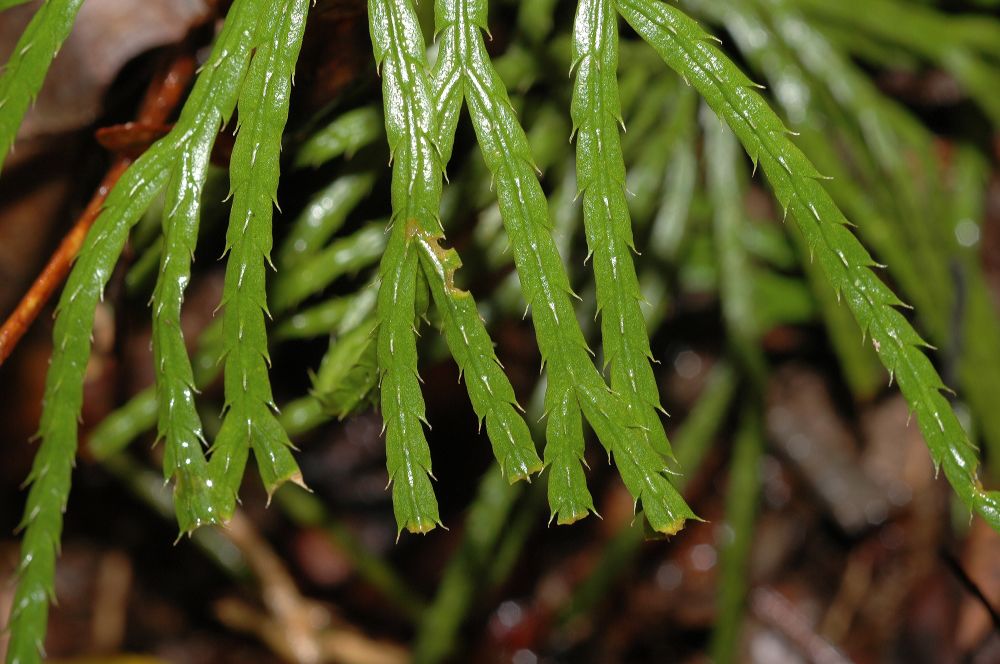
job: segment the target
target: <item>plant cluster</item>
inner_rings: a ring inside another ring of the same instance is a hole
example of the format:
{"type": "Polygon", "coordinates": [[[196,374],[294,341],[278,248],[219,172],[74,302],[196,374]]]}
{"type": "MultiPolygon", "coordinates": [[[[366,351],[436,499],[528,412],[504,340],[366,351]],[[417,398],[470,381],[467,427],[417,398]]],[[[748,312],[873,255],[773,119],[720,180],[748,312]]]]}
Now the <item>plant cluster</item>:
{"type": "MultiPolygon", "coordinates": [[[[431,40],[410,0],[368,0],[368,18],[383,105],[341,112],[282,157],[293,75],[311,3],[307,0],[235,0],[172,130],[133,163],[110,194],[76,262],[59,302],[37,454],[31,474],[8,661],[35,662],[41,650],[74,459],[95,310],[132,230],[146,237],[144,255],[128,275],[138,291],[155,274],[151,305],[156,388],[139,395],[92,434],[93,455],[108,459],[155,423],[181,532],[231,519],[251,449],[269,496],[288,481],[304,485],[289,435],[378,402],[385,426],[387,468],[398,529],[424,533],[440,524],[419,374],[418,333],[434,322],[462,374],[473,409],[487,433],[501,473],[511,483],[545,472],[552,520],[570,524],[596,510],[585,477],[584,422],[593,430],[652,531],[671,536],[696,517],[678,491],[679,465],[665,433],[649,335],[661,322],[663,281],[655,270],[688,261],[695,234],[710,238],[732,356],[758,395],[767,370],[758,339],[773,324],[821,317],[853,393],[864,398],[882,387],[886,369],[910,405],[933,459],[966,507],[1000,531],[1000,493],[982,488],[976,452],[906,311],[849,223],[888,267],[888,276],[916,306],[918,326],[935,345],[958,358],[955,375],[991,455],[1000,454],[1000,415],[991,404],[1000,380],[999,325],[974,253],[962,241],[962,229],[975,217],[982,162],[964,147],[945,173],[929,131],[906,110],[880,93],[847,53],[882,62],[928,61],[952,73],[995,126],[1000,123],[994,84],[1000,79],[1000,27],[893,0],[827,3],[810,0],[685,0],[680,8],[655,0],[579,0],[571,30],[554,32],[555,2],[539,0],[517,6],[525,38],[490,57],[487,0],[435,0],[431,40]],[[379,169],[360,168],[339,175],[293,220],[272,258],[272,224],[281,170],[314,167],[383,143],[391,156],[390,216],[343,231],[351,212],[376,184],[379,169]],[[205,207],[221,181],[227,191],[226,276],[219,317],[189,357],[180,322],[205,207]],[[542,446],[498,359],[487,323],[499,308],[516,308],[531,318],[544,369],[542,446]],[[516,271],[485,304],[463,288],[463,261],[445,237],[452,221],[476,214],[489,246],[508,246],[516,271]],[[269,343],[333,334],[311,395],[277,410],[269,382],[269,343]],[[766,178],[789,233],[744,226],[742,195],[757,168],[766,178]],[[571,74],[569,110],[528,100],[533,81],[544,78],[543,57],[571,74]],[[784,121],[748,77],[688,13],[726,28],[746,62],[769,83],[784,121]],[[197,406],[197,393],[222,371],[225,414],[209,427],[197,406]],[[213,146],[224,128],[236,134],[227,180],[209,165],[213,146]],[[577,197],[592,278],[566,263],[576,228],[577,197]],[[374,272],[363,288],[316,303],[310,300],[343,276],[374,272]],[[479,155],[456,154],[463,107],[468,113],[479,155]],[[696,232],[688,221],[701,194],[712,202],[710,230],[696,232]],[[700,117],[704,135],[705,193],[696,177],[700,117]],[[582,310],[600,317],[599,338],[577,314],[582,310]],[[812,293],[783,273],[802,268],[812,293]],[[567,136],[575,143],[575,163],[565,163],[567,136]],[[811,18],[830,23],[829,31],[816,31],[811,18]]],[[[83,0],[48,0],[41,5],[0,78],[0,151],[5,154],[83,0]]],[[[749,466],[759,451],[759,402],[748,403],[737,453],[749,466]]]]}

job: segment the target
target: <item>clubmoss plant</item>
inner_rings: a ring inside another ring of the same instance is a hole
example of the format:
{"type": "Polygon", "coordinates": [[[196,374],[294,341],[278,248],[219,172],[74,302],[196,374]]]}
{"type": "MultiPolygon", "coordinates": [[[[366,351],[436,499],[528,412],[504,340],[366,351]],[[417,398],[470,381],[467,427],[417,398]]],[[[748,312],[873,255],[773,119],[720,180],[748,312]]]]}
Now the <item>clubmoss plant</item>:
{"type": "MultiPolygon", "coordinates": [[[[708,191],[726,200],[714,219],[723,308],[736,363],[758,389],[766,361],[756,345],[768,322],[810,319],[815,298],[851,386],[863,394],[878,378],[865,339],[908,401],[934,460],[966,507],[1000,531],[1000,493],[983,489],[975,447],[958,420],[922,339],[851,226],[847,211],[908,296],[934,308],[916,320],[940,346],[947,343],[947,322],[939,315],[964,294],[941,283],[924,297],[899,246],[935,247],[931,219],[909,230],[859,193],[846,167],[830,182],[823,172],[838,167],[834,146],[808,123],[818,107],[845,115],[842,141],[864,179],[889,175],[915,212],[924,207],[899,155],[902,146],[917,145],[929,155],[932,140],[922,125],[872,87],[849,57],[854,52],[923,57],[951,72],[996,123],[997,24],[946,18],[928,5],[910,12],[899,0],[829,3],[812,0],[689,0],[682,7],[729,30],[746,59],[776,89],[782,120],[753,81],[685,10],[657,0],[579,0],[572,26],[559,26],[554,2],[520,2],[516,21],[525,35],[498,57],[489,56],[487,0],[435,0],[432,40],[422,32],[418,6],[410,0],[368,0],[368,17],[375,65],[381,78],[381,103],[344,112],[300,143],[286,160],[282,154],[292,81],[311,4],[308,0],[235,0],[172,130],[135,161],[115,186],[86,241],[59,300],[37,452],[30,476],[8,662],[25,663],[40,659],[79,430],[84,381],[96,308],[132,229],[162,195],[161,229],[140,265],[158,265],[151,303],[156,389],[139,395],[94,431],[92,449],[99,459],[121,450],[141,431],[155,426],[164,447],[163,474],[172,484],[177,521],[183,533],[231,518],[251,449],[268,495],[288,481],[303,484],[289,435],[377,401],[385,424],[387,471],[398,529],[424,533],[440,525],[420,376],[420,331],[438,325],[506,482],[526,481],[544,471],[552,520],[571,524],[596,510],[586,480],[584,421],[593,430],[652,531],[671,536],[696,517],[675,486],[649,335],[661,321],[643,302],[664,297],[663,278],[639,264],[645,250],[660,269],[683,262],[680,249],[693,233],[686,220],[701,186],[696,173],[696,93],[730,131],[709,129],[708,159],[728,160],[710,173],[708,191]],[[199,232],[213,145],[224,127],[237,134],[230,164],[225,284],[218,318],[190,358],[179,324],[199,232]],[[279,273],[269,280],[280,169],[314,167],[385,142],[391,162],[389,221],[372,221],[344,234],[344,224],[383,173],[367,166],[337,176],[292,220],[275,255],[279,273]],[[732,136],[766,178],[781,211],[795,227],[815,294],[747,261],[753,249],[782,269],[799,263],[785,240],[743,235],[735,174],[732,136]],[[514,301],[532,322],[544,370],[544,444],[538,447],[485,321],[514,301]],[[481,303],[463,286],[463,261],[445,234],[458,209],[479,218],[479,242],[509,249],[517,275],[481,303]],[[310,395],[278,412],[269,383],[269,343],[333,334],[310,395]],[[563,106],[535,114],[575,142],[575,148],[522,125],[525,91],[547,74],[535,59],[554,30],[550,55],[570,73],[563,106]],[[225,411],[213,440],[207,442],[197,395],[222,369],[225,411]],[[567,261],[577,223],[572,195],[579,197],[592,281],[567,261]],[[316,303],[326,287],[344,276],[372,270],[368,286],[316,303]],[[473,129],[479,157],[455,154],[463,106],[473,129]],[[802,37],[813,16],[859,28],[802,37]],[[599,336],[580,323],[575,297],[591,303],[600,320],[599,336]],[[928,20],[954,23],[937,41],[926,39],[928,20]],[[834,301],[842,300],[858,324],[850,327],[834,301]],[[618,36],[626,23],[639,39],[618,36]],[[869,153],[865,140],[887,148],[869,153]],[[872,51],[879,38],[892,48],[872,51]],[[808,94],[787,95],[793,84],[808,94]]],[[[83,1],[48,0],[38,9],[0,78],[0,163],[83,1]]],[[[976,329],[999,329],[975,258],[954,250],[972,292],[966,308],[976,329]]],[[[991,380],[959,373],[991,451],[1000,450],[996,413],[987,408],[991,380]]],[[[759,454],[759,407],[747,407],[740,458],[759,454]]],[[[984,371],[1000,368],[997,347],[971,335],[968,344],[984,371]]],[[[948,215],[974,216],[976,204],[954,186],[948,215]]],[[[965,152],[956,178],[974,182],[982,167],[965,152]]],[[[754,517],[739,511],[743,547],[754,517]]],[[[740,495],[754,495],[753,479],[743,476],[740,495]]],[[[946,261],[927,265],[947,275],[946,261]]]]}

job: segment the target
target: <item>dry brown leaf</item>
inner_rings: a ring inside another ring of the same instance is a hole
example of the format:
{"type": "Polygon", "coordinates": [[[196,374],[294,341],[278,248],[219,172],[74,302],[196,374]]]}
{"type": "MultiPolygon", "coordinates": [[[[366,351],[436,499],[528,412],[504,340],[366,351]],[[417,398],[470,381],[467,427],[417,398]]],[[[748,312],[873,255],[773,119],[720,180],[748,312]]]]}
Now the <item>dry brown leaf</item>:
{"type": "MultiPolygon", "coordinates": [[[[206,15],[208,8],[206,0],[88,0],[82,6],[72,33],[63,46],[53,63],[37,100],[26,116],[18,136],[18,141],[27,141],[75,130],[90,124],[101,114],[105,94],[124,65],[137,56],[152,49],[177,42],[184,38],[192,26],[206,15]]],[[[0,18],[0,57],[5,62],[18,38],[40,2],[33,2],[5,11],[0,18]]]]}

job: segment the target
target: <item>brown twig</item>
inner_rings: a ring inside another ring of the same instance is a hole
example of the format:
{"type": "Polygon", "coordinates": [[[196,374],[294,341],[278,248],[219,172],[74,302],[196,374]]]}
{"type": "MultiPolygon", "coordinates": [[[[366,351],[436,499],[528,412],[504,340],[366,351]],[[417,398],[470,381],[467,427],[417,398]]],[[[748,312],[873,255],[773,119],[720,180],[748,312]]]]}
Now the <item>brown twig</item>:
{"type": "Polygon", "coordinates": [[[940,551],[940,557],[959,583],[985,610],[988,614],[996,631],[1000,634],[1000,611],[995,607],[982,589],[971,577],[958,559],[947,549],[943,548],[940,551]]]}
{"type": "Polygon", "coordinates": [[[260,582],[260,591],[263,602],[279,627],[276,632],[278,639],[284,646],[282,650],[296,661],[312,663],[321,661],[321,653],[318,641],[319,630],[330,622],[330,615],[321,606],[302,597],[294,581],[282,562],[241,511],[237,511],[223,531],[241,551],[260,582]]]}
{"type": "Polygon", "coordinates": [[[394,644],[373,640],[341,621],[325,606],[302,595],[290,573],[282,561],[241,510],[237,510],[230,522],[221,530],[240,551],[257,578],[266,613],[240,600],[232,598],[220,600],[214,607],[218,619],[231,628],[256,635],[276,653],[288,661],[310,664],[332,661],[350,664],[402,664],[410,660],[406,651],[394,644]]]}
{"type": "MultiPolygon", "coordinates": [[[[55,291],[65,280],[90,228],[99,215],[110,190],[132,162],[132,156],[122,154],[115,159],[85,209],[20,302],[0,328],[0,366],[4,363],[55,291]]],[[[181,99],[194,73],[195,63],[193,56],[186,51],[172,58],[167,66],[163,67],[151,83],[138,113],[136,125],[143,127],[163,125],[181,99]]]]}
{"type": "Polygon", "coordinates": [[[816,632],[814,627],[806,617],[783,595],[777,591],[768,587],[762,587],[751,592],[750,607],[754,616],[784,636],[807,660],[816,664],[850,664],[850,660],[828,641],[816,632]]]}
{"type": "Polygon", "coordinates": [[[236,598],[225,598],[214,603],[215,616],[229,628],[258,637],[284,660],[291,662],[335,662],[339,664],[406,664],[412,660],[406,650],[397,645],[372,639],[351,628],[344,626],[325,629],[317,634],[317,659],[305,660],[289,648],[288,638],[283,625],[271,616],[236,598]]]}

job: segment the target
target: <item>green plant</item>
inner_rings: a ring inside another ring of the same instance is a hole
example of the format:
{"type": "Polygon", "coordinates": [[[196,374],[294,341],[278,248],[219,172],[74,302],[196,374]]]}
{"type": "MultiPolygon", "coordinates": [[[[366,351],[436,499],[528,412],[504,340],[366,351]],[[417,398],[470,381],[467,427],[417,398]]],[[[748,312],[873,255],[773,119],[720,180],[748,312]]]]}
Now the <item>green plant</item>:
{"type": "MultiPolygon", "coordinates": [[[[678,179],[692,158],[694,94],[661,80],[650,91],[679,101],[665,145],[629,145],[621,136],[623,96],[647,84],[649,53],[619,42],[620,16],[732,131],[707,131],[715,167],[708,190],[720,206],[715,219],[725,323],[735,359],[759,391],[766,363],[756,346],[767,319],[758,290],[788,286],[750,265],[739,232],[738,190],[726,188],[747,174],[728,143],[734,136],[768,179],[779,207],[796,222],[808,273],[849,379],[859,393],[881,378],[829,293],[844,301],[912,408],[933,458],[965,505],[1000,531],[1000,493],[982,488],[975,449],[943,393],[945,386],[922,348],[928,346],[899,309],[904,304],[872,270],[879,267],[850,229],[846,209],[926,320],[922,325],[940,346],[948,340],[946,313],[960,295],[936,283],[924,290],[901,248],[934,246],[936,229],[926,225],[900,231],[851,186],[847,171],[828,184],[750,80],[686,12],[657,0],[580,0],[569,44],[558,44],[572,71],[571,130],[576,143],[575,178],[546,198],[537,162],[558,163],[563,150],[541,157],[522,126],[504,74],[529,79],[533,72],[514,50],[495,60],[486,52],[486,0],[437,0],[434,7],[436,57],[431,64],[416,7],[406,0],[370,0],[368,9],[374,57],[382,79],[383,114],[372,107],[342,115],[299,147],[294,165],[319,164],[380,139],[382,118],[392,164],[389,233],[372,224],[323,248],[377,177],[368,171],[337,179],[322,196],[338,199],[334,210],[308,209],[276,254],[283,271],[266,287],[272,244],[271,222],[293,73],[309,9],[309,0],[235,0],[173,129],[133,164],[114,188],[86,241],[60,300],[37,455],[31,475],[8,661],[35,661],[43,642],[55,562],[76,450],[83,381],[96,307],[131,230],[162,194],[162,239],[148,248],[158,271],[152,301],[156,392],[134,400],[129,413],[154,418],[164,446],[163,473],[173,482],[176,516],[182,532],[231,519],[251,448],[269,496],[287,481],[303,484],[288,434],[293,406],[280,418],[268,381],[268,291],[274,315],[294,315],[274,327],[272,339],[338,332],[304,407],[308,418],[348,415],[376,394],[385,424],[387,465],[398,529],[425,533],[441,523],[434,491],[418,359],[418,328],[433,318],[462,373],[475,414],[484,422],[501,472],[510,484],[547,469],[550,515],[559,523],[571,523],[596,510],[584,474],[584,420],[592,427],[653,532],[672,536],[695,516],[671,480],[672,453],[661,418],[640,274],[635,265],[637,207],[661,210],[649,244],[663,262],[678,261],[678,233],[696,186],[693,178],[671,180],[663,207],[637,186],[633,202],[626,195],[629,161],[644,161],[678,179]],[[458,250],[447,247],[444,209],[455,206],[442,182],[454,152],[462,105],[468,110],[485,169],[465,158],[452,185],[486,201],[490,182],[516,269],[518,294],[530,313],[545,372],[543,453],[540,458],[510,380],[498,361],[479,303],[462,287],[458,250]],[[179,322],[197,240],[212,146],[237,110],[238,130],[229,170],[230,209],[222,322],[203,338],[197,358],[189,359],[179,322]],[[561,222],[554,202],[579,192],[594,284],[590,300],[601,319],[602,376],[572,302],[577,273],[567,269],[555,229],[561,222]],[[226,413],[207,452],[195,395],[223,360],[226,413]],[[377,294],[363,290],[306,309],[300,305],[335,279],[378,262],[377,294]],[[620,67],[619,51],[631,48],[629,64],[620,67]]],[[[801,35],[810,12],[852,23],[862,17],[807,0],[690,0],[688,9],[727,26],[750,62],[770,79],[812,88],[817,80],[832,87],[836,109],[861,130],[843,139],[869,180],[887,176],[910,197],[902,211],[921,215],[921,195],[900,155],[902,146],[917,146],[932,173],[931,138],[908,114],[881,96],[823,34],[801,35]],[[774,35],[773,47],[758,50],[744,34],[754,27],[774,35]],[[866,152],[864,138],[886,147],[866,152]]],[[[932,8],[905,11],[894,0],[868,0],[871,6],[906,23],[898,34],[884,35],[884,22],[874,21],[871,31],[952,71],[996,122],[989,82],[997,78],[997,26],[955,22],[955,49],[922,39],[932,8]]],[[[0,150],[5,154],[81,2],[49,0],[38,10],[0,81],[0,150]]],[[[996,375],[976,376],[967,366],[962,380],[993,454],[1000,449],[1000,430],[988,402],[996,375]]],[[[970,276],[969,330],[999,329],[974,260],[955,252],[970,276]]],[[[522,3],[523,22],[542,39],[553,21],[551,4],[522,3]]],[[[825,169],[839,168],[830,143],[810,132],[800,141],[825,169]]],[[[970,337],[971,366],[1000,368],[996,344],[970,337]]],[[[113,440],[113,417],[93,436],[98,457],[122,449],[134,432],[113,440]]],[[[749,405],[739,455],[754,458],[760,406],[749,405]]],[[[807,111],[785,102],[782,111],[793,119],[807,111]]],[[[926,269],[948,270],[937,258],[926,269]]],[[[755,493],[749,479],[739,495],[755,493]]],[[[748,529],[753,515],[737,514],[748,529]]]]}

